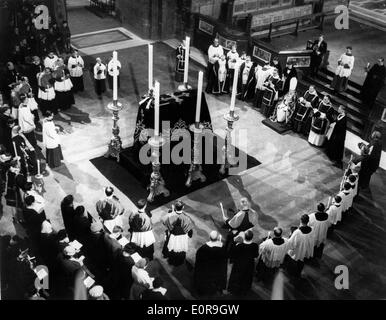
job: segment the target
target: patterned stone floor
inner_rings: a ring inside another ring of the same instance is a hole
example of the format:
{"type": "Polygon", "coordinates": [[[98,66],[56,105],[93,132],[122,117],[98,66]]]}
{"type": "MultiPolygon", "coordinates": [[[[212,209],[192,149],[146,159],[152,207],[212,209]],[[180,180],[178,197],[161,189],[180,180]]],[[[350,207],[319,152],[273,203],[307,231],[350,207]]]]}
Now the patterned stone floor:
{"type": "MultiPolygon", "coordinates": [[[[324,201],[338,190],[342,171],[332,166],[322,151],[309,145],[307,141],[296,134],[279,135],[262,124],[263,116],[244,102],[237,101],[236,112],[241,118],[235,125],[235,132],[239,127],[247,130],[247,143],[243,145],[234,140],[238,147],[261,161],[262,165],[251,169],[238,176],[234,176],[182,197],[187,211],[194,221],[195,231],[187,257],[190,264],[194,264],[195,249],[207,241],[208,232],[213,229],[223,230],[219,227],[221,217],[218,205],[220,201],[227,207],[235,206],[243,195],[248,197],[259,216],[259,222],[254,231],[256,240],[262,237],[276,225],[284,226],[287,235],[289,226],[298,224],[300,215],[314,210],[317,202],[324,201]]],[[[384,195],[386,176],[384,170],[379,170],[372,180],[371,191],[364,194],[355,205],[357,212],[340,227],[328,242],[323,259],[319,263],[305,266],[303,279],[300,283],[284,276],[283,290],[285,299],[374,299],[386,298],[386,232],[385,217],[386,199],[384,195]],[[334,268],[341,264],[347,265],[350,272],[350,290],[337,291],[334,286],[334,268]]],[[[112,116],[106,109],[107,103],[111,101],[111,91],[101,100],[96,99],[90,74],[86,72],[85,77],[86,92],[76,96],[76,106],[67,113],[66,119],[59,117],[55,119],[56,124],[62,127],[64,132],[61,136],[65,160],[65,164],[57,169],[48,171],[44,178],[45,187],[44,196],[48,201],[46,212],[57,231],[63,226],[58,204],[69,193],[74,195],[76,204],[82,204],[95,216],[95,204],[103,194],[102,188],[110,183],[88,160],[105,152],[111,134],[112,116]]],[[[120,115],[121,136],[125,146],[130,145],[135,123],[139,96],[145,92],[147,84],[146,45],[118,51],[122,66],[122,86],[119,96],[124,108],[120,115]]],[[[190,299],[196,298],[191,285],[192,272],[188,265],[172,267],[161,257],[159,248],[163,243],[163,228],[159,220],[171,204],[153,210],[157,243],[156,257],[162,267],[170,276],[173,285],[177,285],[183,297],[190,299]]],[[[174,82],[174,52],[170,47],[158,43],[155,47],[154,78],[160,81],[163,92],[175,90],[178,84],[174,82]]],[[[229,108],[229,96],[216,97],[206,95],[216,135],[225,136],[223,115],[229,108]]],[[[0,215],[0,234],[23,234],[23,230],[11,221],[15,211],[3,203],[0,215]]],[[[254,282],[252,292],[245,298],[252,299],[270,299],[273,285],[254,282]]],[[[127,209],[133,208],[133,203],[117,189],[117,195],[127,209]]],[[[199,67],[192,63],[190,67],[190,83],[195,83],[199,67]]],[[[108,57],[111,52],[106,52],[102,58],[108,57]]],[[[218,298],[228,299],[229,295],[218,298]]]]}

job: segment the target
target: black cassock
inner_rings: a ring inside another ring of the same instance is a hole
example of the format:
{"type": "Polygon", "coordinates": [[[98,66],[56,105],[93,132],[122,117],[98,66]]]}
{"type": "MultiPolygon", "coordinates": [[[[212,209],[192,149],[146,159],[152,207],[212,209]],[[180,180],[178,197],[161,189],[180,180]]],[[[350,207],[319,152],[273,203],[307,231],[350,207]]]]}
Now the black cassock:
{"type": "Polygon", "coordinates": [[[244,295],[250,290],[253,278],[255,262],[254,259],[258,256],[259,252],[259,248],[258,244],[254,243],[248,244],[243,243],[235,246],[231,253],[231,257],[234,262],[229,280],[228,291],[235,295],[244,295]]]}
{"type": "Polygon", "coordinates": [[[327,143],[326,148],[326,152],[328,156],[331,160],[338,161],[338,162],[342,161],[344,152],[344,146],[346,135],[347,119],[346,115],[341,118],[338,117],[331,136],[327,143]]]}
{"type": "Polygon", "coordinates": [[[377,64],[370,69],[364,82],[362,87],[361,94],[363,102],[370,108],[372,107],[374,103],[379,92],[384,84],[386,76],[386,66],[381,66],[377,64]]]}
{"type": "Polygon", "coordinates": [[[243,74],[245,67],[245,61],[241,66],[239,71],[238,90],[239,98],[244,101],[252,100],[254,97],[256,84],[255,71],[256,66],[254,62],[251,67],[249,72],[248,77],[246,84],[243,84],[242,80],[243,78],[243,74]]]}
{"type": "Polygon", "coordinates": [[[224,246],[220,247],[215,246],[211,247],[206,244],[197,249],[196,257],[194,275],[194,284],[196,289],[199,294],[213,294],[226,288],[227,274],[227,261],[226,250],[224,246]]]}

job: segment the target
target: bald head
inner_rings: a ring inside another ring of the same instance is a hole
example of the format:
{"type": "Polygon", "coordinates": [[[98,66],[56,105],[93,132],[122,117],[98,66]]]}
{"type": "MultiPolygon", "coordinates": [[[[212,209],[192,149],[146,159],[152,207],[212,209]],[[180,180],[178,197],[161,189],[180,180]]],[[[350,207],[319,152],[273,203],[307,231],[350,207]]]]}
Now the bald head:
{"type": "Polygon", "coordinates": [[[213,231],[210,232],[209,237],[210,235],[210,240],[213,241],[217,241],[219,237],[219,236],[218,232],[213,230],[213,231]]]}

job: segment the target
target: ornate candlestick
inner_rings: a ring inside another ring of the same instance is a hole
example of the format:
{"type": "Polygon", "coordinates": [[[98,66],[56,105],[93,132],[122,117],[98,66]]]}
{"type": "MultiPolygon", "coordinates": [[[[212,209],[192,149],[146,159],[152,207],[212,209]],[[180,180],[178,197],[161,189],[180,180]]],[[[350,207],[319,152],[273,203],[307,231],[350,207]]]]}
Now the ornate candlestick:
{"type": "Polygon", "coordinates": [[[202,166],[200,160],[200,140],[203,130],[203,125],[197,122],[196,123],[191,125],[190,128],[194,135],[194,141],[192,153],[192,162],[190,166],[188,173],[188,177],[185,186],[190,187],[194,181],[199,180],[203,182],[207,181],[205,176],[202,172],[202,166]]]}
{"type": "Polygon", "coordinates": [[[224,175],[226,171],[232,164],[229,160],[230,160],[229,147],[231,144],[231,133],[233,130],[233,124],[234,122],[239,120],[239,116],[237,116],[234,112],[234,110],[230,110],[226,115],[225,113],[224,118],[227,122],[226,132],[225,143],[223,149],[223,163],[221,166],[219,171],[221,175],[224,175]]]}
{"type": "Polygon", "coordinates": [[[113,112],[113,116],[112,118],[113,122],[112,133],[113,135],[110,141],[108,148],[108,150],[104,156],[107,158],[110,157],[115,157],[119,163],[120,157],[120,153],[122,150],[122,143],[121,139],[119,135],[120,129],[117,123],[118,123],[119,117],[119,111],[122,110],[122,104],[117,101],[113,101],[113,102],[108,104],[107,108],[113,112]]]}
{"type": "Polygon", "coordinates": [[[161,175],[160,170],[161,164],[159,161],[160,154],[159,150],[165,143],[165,139],[158,135],[149,139],[148,143],[151,147],[152,151],[152,172],[150,178],[150,184],[148,188],[150,190],[149,194],[147,198],[148,202],[153,202],[155,197],[161,194],[165,197],[168,197],[170,194],[169,190],[165,186],[164,180],[161,175]]]}

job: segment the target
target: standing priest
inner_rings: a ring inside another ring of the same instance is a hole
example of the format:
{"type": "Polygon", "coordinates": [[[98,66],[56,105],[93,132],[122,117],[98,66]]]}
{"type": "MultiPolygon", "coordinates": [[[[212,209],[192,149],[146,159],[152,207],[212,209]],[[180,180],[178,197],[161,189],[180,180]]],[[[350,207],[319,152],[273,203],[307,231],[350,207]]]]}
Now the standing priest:
{"type": "Polygon", "coordinates": [[[204,295],[210,295],[220,293],[226,289],[227,275],[227,254],[224,246],[221,240],[221,235],[216,231],[212,231],[210,234],[210,240],[197,250],[196,257],[194,275],[194,285],[198,293],[204,295]]]}
{"type": "Polygon", "coordinates": [[[366,78],[363,84],[361,92],[362,100],[367,107],[371,109],[375,102],[377,96],[382,87],[383,87],[386,76],[386,68],[384,65],[384,58],[379,58],[378,63],[369,68],[369,63],[365,70],[367,74],[366,78]]]}
{"type": "Polygon", "coordinates": [[[183,211],[184,205],[181,201],[177,201],[172,209],[166,216],[162,218],[162,223],[167,227],[166,234],[166,240],[164,246],[163,254],[167,257],[169,263],[176,266],[181,264],[185,261],[186,253],[188,249],[188,240],[193,234],[193,229],[191,220],[183,211]]]}
{"type": "Polygon", "coordinates": [[[214,85],[217,80],[216,76],[215,67],[217,62],[224,53],[223,47],[219,44],[219,42],[218,38],[215,38],[212,45],[209,47],[208,52],[208,56],[207,77],[207,83],[206,92],[208,93],[212,93],[214,85]]]}

